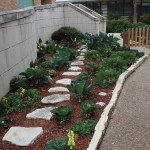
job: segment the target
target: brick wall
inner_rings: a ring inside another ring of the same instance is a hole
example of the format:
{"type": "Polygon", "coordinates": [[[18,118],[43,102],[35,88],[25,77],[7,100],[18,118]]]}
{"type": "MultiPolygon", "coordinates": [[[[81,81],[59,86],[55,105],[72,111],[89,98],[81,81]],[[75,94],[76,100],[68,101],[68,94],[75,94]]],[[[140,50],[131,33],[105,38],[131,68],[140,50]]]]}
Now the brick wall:
{"type": "Polygon", "coordinates": [[[13,10],[18,9],[18,0],[0,0],[0,12],[5,11],[13,10]]]}
{"type": "Polygon", "coordinates": [[[41,4],[43,5],[48,4],[54,4],[56,0],[41,0],[41,4]]]}

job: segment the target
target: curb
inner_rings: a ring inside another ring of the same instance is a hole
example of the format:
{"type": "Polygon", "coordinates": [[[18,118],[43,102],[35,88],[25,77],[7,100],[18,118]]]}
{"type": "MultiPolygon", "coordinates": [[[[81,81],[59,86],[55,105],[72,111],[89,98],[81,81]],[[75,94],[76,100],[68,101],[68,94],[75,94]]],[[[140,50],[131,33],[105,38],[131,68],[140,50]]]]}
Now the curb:
{"type": "Polygon", "coordinates": [[[105,108],[102,114],[101,115],[100,119],[97,124],[95,128],[95,132],[94,133],[91,141],[88,148],[86,149],[89,150],[97,150],[98,147],[101,143],[107,127],[113,111],[117,103],[118,98],[122,90],[122,88],[126,79],[127,78],[144,62],[149,56],[150,55],[145,55],[139,59],[136,63],[131,66],[124,72],[120,75],[116,83],[116,85],[113,91],[112,96],[112,97],[109,103],[105,108]]]}

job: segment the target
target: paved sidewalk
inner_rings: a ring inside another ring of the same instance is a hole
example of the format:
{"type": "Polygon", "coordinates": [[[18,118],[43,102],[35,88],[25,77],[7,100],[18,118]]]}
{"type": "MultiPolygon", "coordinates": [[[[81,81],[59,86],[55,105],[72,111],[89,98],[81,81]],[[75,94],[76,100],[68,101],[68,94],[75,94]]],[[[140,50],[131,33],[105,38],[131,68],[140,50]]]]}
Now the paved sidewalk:
{"type": "MultiPolygon", "coordinates": [[[[150,56],[125,82],[122,92],[119,97],[118,102],[111,119],[100,147],[99,150],[150,150],[150,56]]],[[[145,47],[141,49],[145,50],[145,47]]],[[[149,52],[150,54],[150,48],[149,50],[148,54],[149,52]]],[[[138,49],[140,48],[135,48],[138,49]]]]}

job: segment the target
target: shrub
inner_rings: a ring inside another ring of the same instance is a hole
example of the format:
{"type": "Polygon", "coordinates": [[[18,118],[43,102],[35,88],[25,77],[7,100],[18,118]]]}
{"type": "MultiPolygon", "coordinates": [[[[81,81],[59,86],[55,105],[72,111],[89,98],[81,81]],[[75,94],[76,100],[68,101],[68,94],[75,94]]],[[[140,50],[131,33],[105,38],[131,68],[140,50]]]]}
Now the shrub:
{"type": "Polygon", "coordinates": [[[72,127],[69,128],[77,134],[77,135],[82,136],[88,136],[88,135],[93,133],[96,125],[96,122],[92,120],[86,120],[79,122],[75,123],[72,127]]]}
{"type": "Polygon", "coordinates": [[[26,82],[24,82],[26,81],[18,77],[13,77],[15,78],[11,79],[10,84],[11,90],[16,91],[22,87],[23,88],[28,89],[28,86],[26,82]]]}
{"type": "Polygon", "coordinates": [[[127,29],[131,27],[132,23],[130,21],[123,19],[119,19],[117,20],[108,20],[107,23],[107,30],[106,28],[107,33],[120,33],[127,30],[127,29]]]}
{"type": "Polygon", "coordinates": [[[88,84],[85,80],[81,81],[76,80],[72,80],[70,85],[67,86],[68,90],[71,92],[76,94],[76,96],[79,100],[79,102],[81,102],[81,98],[84,96],[90,96],[92,94],[91,91],[93,87],[93,85],[92,84],[88,84]]]}
{"type": "Polygon", "coordinates": [[[98,14],[103,15],[103,13],[102,9],[99,8],[99,9],[94,10],[98,13],[98,14]]]}
{"type": "Polygon", "coordinates": [[[96,64],[95,62],[88,62],[86,66],[90,71],[90,72],[94,73],[98,71],[99,69],[99,68],[96,64]]]}
{"type": "Polygon", "coordinates": [[[68,138],[66,137],[62,138],[59,138],[51,140],[46,143],[47,145],[45,150],[70,150],[70,149],[68,145],[68,138]]]}
{"type": "Polygon", "coordinates": [[[51,77],[53,77],[58,73],[54,70],[49,70],[48,73],[51,77]]]}
{"type": "Polygon", "coordinates": [[[40,66],[44,68],[51,68],[52,66],[53,65],[49,62],[45,61],[45,62],[40,63],[40,66]]]}
{"type": "Polygon", "coordinates": [[[109,12],[107,18],[109,20],[115,20],[113,19],[117,20],[121,18],[121,17],[118,12],[109,12]]]}
{"type": "Polygon", "coordinates": [[[51,80],[50,76],[46,76],[46,72],[47,73],[43,68],[34,67],[36,68],[29,68],[25,70],[26,71],[19,74],[22,75],[25,80],[28,84],[28,85],[33,86],[41,86],[45,84],[49,84],[48,83],[52,84],[52,78],[51,80]]]}
{"type": "Polygon", "coordinates": [[[68,57],[67,56],[63,57],[61,56],[57,56],[59,57],[52,57],[51,56],[50,61],[52,65],[52,68],[57,69],[64,69],[69,67],[70,66],[70,62],[68,57]]]}
{"type": "Polygon", "coordinates": [[[77,81],[84,81],[82,80],[87,81],[90,75],[87,73],[82,73],[77,76],[77,81]]]}
{"type": "Polygon", "coordinates": [[[140,16],[139,21],[140,22],[144,23],[148,25],[150,25],[150,14],[146,14],[142,16],[140,16]]]}
{"type": "MultiPolygon", "coordinates": [[[[109,48],[99,48],[98,50],[102,58],[103,57],[108,57],[112,54],[112,50],[109,48]]],[[[111,46],[112,48],[112,45],[111,46]]]]}
{"type": "Polygon", "coordinates": [[[98,72],[95,76],[92,81],[93,83],[98,85],[102,87],[103,88],[104,88],[108,87],[111,83],[115,83],[117,80],[120,74],[120,72],[115,69],[108,68],[104,68],[99,71],[101,72],[98,72]]]}
{"type": "Polygon", "coordinates": [[[70,106],[59,106],[59,107],[52,110],[50,111],[59,119],[60,119],[61,122],[63,122],[69,119],[70,116],[72,112],[72,107],[70,106]]]}
{"type": "Polygon", "coordinates": [[[98,61],[100,61],[100,53],[98,51],[94,50],[90,51],[87,51],[85,54],[85,58],[90,60],[95,59],[98,61]]]}
{"type": "Polygon", "coordinates": [[[7,98],[9,103],[8,102],[8,106],[4,113],[5,114],[15,113],[22,110],[25,111],[26,106],[32,106],[39,107],[40,105],[40,101],[38,101],[42,98],[36,90],[31,90],[33,89],[27,90],[26,90],[22,88],[20,89],[16,92],[12,94],[7,98]]]}
{"type": "Polygon", "coordinates": [[[0,117],[0,127],[7,128],[9,126],[13,123],[14,123],[14,120],[12,120],[7,117],[0,117]]]}
{"type": "Polygon", "coordinates": [[[61,27],[61,28],[54,32],[53,31],[52,37],[51,35],[52,40],[59,42],[57,43],[63,42],[61,43],[69,42],[73,42],[75,38],[78,39],[82,39],[83,38],[83,34],[79,31],[73,27],[65,26],[67,27],[61,27]]]}
{"type": "Polygon", "coordinates": [[[89,100],[85,100],[87,101],[82,102],[83,109],[82,113],[87,117],[89,117],[95,110],[99,108],[99,105],[96,104],[89,100]]]}

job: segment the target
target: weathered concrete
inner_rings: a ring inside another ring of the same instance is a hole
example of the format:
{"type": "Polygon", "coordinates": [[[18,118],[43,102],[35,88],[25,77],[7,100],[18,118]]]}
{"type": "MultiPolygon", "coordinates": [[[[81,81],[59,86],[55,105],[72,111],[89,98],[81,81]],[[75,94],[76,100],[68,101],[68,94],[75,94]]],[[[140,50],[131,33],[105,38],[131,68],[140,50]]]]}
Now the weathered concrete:
{"type": "Polygon", "coordinates": [[[65,75],[70,76],[71,75],[72,76],[76,76],[82,73],[80,72],[65,72],[61,75],[65,75]]]}
{"type": "Polygon", "coordinates": [[[149,99],[150,87],[150,73],[149,69],[150,63],[150,58],[141,65],[126,81],[124,85],[123,89],[119,97],[117,105],[111,119],[107,130],[100,147],[99,150],[149,150],[150,148],[150,125],[149,127],[150,121],[150,103],[149,99]]]}
{"type": "Polygon", "coordinates": [[[63,79],[57,80],[56,83],[61,84],[67,85],[71,84],[71,79],[65,78],[63,79]]]}
{"type": "Polygon", "coordinates": [[[80,61],[76,60],[78,61],[74,61],[70,64],[73,65],[78,65],[76,66],[80,65],[78,66],[84,65],[83,61],[80,61]]]}
{"type": "Polygon", "coordinates": [[[67,70],[76,71],[81,70],[83,69],[77,66],[72,66],[67,70]]]}
{"type": "Polygon", "coordinates": [[[22,127],[11,127],[8,132],[7,132],[3,138],[3,141],[8,141],[14,144],[21,146],[27,146],[33,143],[37,138],[39,136],[43,133],[43,131],[42,127],[28,127],[30,128],[22,127]]]}
{"type": "Polygon", "coordinates": [[[64,92],[68,92],[69,90],[67,88],[63,87],[55,87],[51,88],[47,91],[50,93],[63,91],[64,92]]]}

